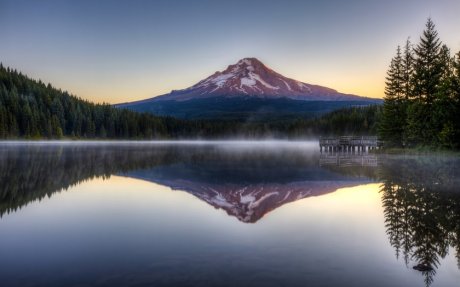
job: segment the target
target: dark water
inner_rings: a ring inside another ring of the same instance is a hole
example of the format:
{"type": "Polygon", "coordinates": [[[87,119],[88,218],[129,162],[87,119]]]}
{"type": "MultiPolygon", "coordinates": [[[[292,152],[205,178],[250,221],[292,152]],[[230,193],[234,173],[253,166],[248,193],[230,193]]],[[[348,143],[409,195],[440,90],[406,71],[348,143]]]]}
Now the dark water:
{"type": "Polygon", "coordinates": [[[259,142],[193,143],[62,143],[46,144],[0,143],[0,286],[460,286],[460,159],[445,157],[378,156],[366,154],[320,154],[316,143],[259,142]]]}

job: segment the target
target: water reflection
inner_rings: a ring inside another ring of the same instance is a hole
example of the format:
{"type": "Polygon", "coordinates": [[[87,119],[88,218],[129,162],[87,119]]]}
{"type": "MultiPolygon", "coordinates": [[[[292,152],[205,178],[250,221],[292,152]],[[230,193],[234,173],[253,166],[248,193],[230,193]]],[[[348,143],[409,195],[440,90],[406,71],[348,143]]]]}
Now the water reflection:
{"type": "Polygon", "coordinates": [[[77,145],[0,147],[0,182],[2,183],[0,209],[0,215],[14,211],[32,201],[40,199],[79,183],[97,177],[107,178],[114,174],[146,180],[190,193],[217,208],[222,209],[242,222],[256,222],[270,211],[284,204],[307,197],[329,193],[343,187],[354,186],[372,181],[367,176],[360,174],[347,175],[333,170],[322,169],[318,164],[318,155],[315,150],[305,147],[266,149],[256,146],[208,145],[158,145],[99,145],[91,146],[77,145]]]}
{"type": "Polygon", "coordinates": [[[402,257],[407,266],[422,273],[426,287],[432,284],[441,259],[446,257],[451,246],[455,250],[459,269],[460,265],[460,175],[458,171],[460,166],[460,160],[456,157],[451,158],[442,156],[438,157],[428,156],[388,156],[372,154],[330,153],[321,154],[320,162],[322,166],[344,174],[354,174],[357,170],[381,183],[382,204],[384,208],[385,224],[390,243],[395,250],[397,259],[402,257]],[[365,167],[379,167],[369,169],[365,167]]]}
{"type": "Polygon", "coordinates": [[[45,197],[50,197],[53,193],[67,189],[84,181],[99,177],[107,178],[116,173],[137,169],[145,169],[156,165],[165,164],[174,160],[175,153],[167,149],[162,148],[154,149],[134,149],[127,146],[96,146],[90,147],[82,145],[70,145],[66,146],[58,145],[9,146],[2,145],[0,149],[0,215],[17,210],[32,201],[39,200],[45,197]]]}
{"type": "Polygon", "coordinates": [[[412,260],[414,269],[422,272],[426,286],[431,285],[441,259],[447,255],[450,247],[455,248],[459,269],[460,267],[460,193],[458,189],[460,182],[458,174],[459,161],[443,158],[414,158],[403,159],[387,159],[379,171],[379,175],[383,183],[381,189],[382,199],[385,215],[385,222],[390,243],[394,247],[397,257],[402,257],[407,266],[412,260]]]}
{"type": "Polygon", "coordinates": [[[52,195],[84,181],[98,177],[108,178],[113,174],[152,182],[188,193],[244,223],[256,223],[269,212],[287,203],[312,196],[318,196],[333,192],[340,188],[360,185],[372,182],[381,182],[381,195],[388,238],[395,251],[397,258],[401,258],[409,268],[415,267],[424,277],[425,284],[429,286],[433,281],[441,259],[446,257],[450,248],[454,249],[460,266],[460,181],[458,170],[460,161],[456,158],[412,157],[383,157],[365,153],[361,154],[320,153],[314,146],[284,146],[266,147],[257,145],[241,146],[232,144],[204,145],[147,144],[143,145],[115,144],[85,146],[76,144],[66,145],[24,145],[16,146],[0,145],[0,216],[16,211],[29,203],[52,195]]]}
{"type": "Polygon", "coordinates": [[[321,153],[319,163],[323,166],[337,166],[352,167],[361,166],[378,167],[378,157],[376,154],[368,153],[348,153],[324,152],[326,153],[321,153]]]}

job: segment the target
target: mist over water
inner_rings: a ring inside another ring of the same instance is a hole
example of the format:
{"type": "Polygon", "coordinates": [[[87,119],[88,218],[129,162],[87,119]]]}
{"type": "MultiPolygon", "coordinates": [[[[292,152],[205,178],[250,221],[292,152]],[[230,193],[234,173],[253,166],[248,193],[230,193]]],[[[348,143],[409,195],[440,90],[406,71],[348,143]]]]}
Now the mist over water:
{"type": "Polygon", "coordinates": [[[459,278],[460,227],[459,158],[440,156],[398,156],[363,153],[320,153],[318,142],[314,141],[132,141],[0,142],[0,277],[4,286],[217,286],[457,286],[459,278]],[[423,271],[413,270],[414,266],[430,267],[423,271]]]}
{"type": "Polygon", "coordinates": [[[289,140],[269,139],[261,140],[239,139],[217,140],[202,140],[199,139],[195,140],[141,140],[137,141],[133,140],[109,140],[105,141],[97,140],[77,140],[79,141],[71,140],[63,140],[29,141],[0,141],[0,146],[38,146],[42,145],[46,146],[55,145],[62,146],[69,145],[88,146],[95,145],[99,146],[112,145],[127,145],[131,146],[144,145],[190,145],[197,146],[204,145],[246,147],[262,146],[275,148],[276,147],[307,147],[311,148],[318,147],[318,143],[316,139],[295,141],[289,140]]]}

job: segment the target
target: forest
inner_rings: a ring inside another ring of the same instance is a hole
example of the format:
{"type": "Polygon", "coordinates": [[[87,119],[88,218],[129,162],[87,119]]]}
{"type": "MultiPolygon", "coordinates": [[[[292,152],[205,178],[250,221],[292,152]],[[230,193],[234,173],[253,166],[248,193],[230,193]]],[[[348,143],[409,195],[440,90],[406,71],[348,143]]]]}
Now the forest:
{"type": "Polygon", "coordinates": [[[423,33],[418,43],[414,46],[408,38],[403,48],[399,46],[387,72],[384,104],[379,127],[379,135],[385,142],[387,147],[421,147],[451,149],[458,149],[460,145],[460,51],[453,57],[450,50],[440,39],[432,20],[428,19],[423,33]]]}
{"type": "Polygon", "coordinates": [[[377,133],[377,123],[381,110],[381,106],[355,107],[338,110],[314,119],[275,120],[262,122],[257,122],[230,120],[182,120],[170,117],[161,117],[146,113],[139,113],[123,109],[119,109],[107,104],[95,104],[77,97],[43,82],[32,79],[15,70],[0,64],[0,139],[59,139],[63,138],[74,139],[160,139],[237,138],[298,138],[315,137],[321,135],[339,135],[344,134],[365,135],[377,133]]]}

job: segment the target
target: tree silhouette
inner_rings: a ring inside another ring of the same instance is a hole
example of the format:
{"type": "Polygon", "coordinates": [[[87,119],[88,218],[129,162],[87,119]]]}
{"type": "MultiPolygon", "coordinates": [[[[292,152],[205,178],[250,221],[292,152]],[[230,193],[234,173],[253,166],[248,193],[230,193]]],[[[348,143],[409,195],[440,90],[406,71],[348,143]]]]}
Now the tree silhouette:
{"type": "Polygon", "coordinates": [[[430,17],[426,22],[426,27],[417,45],[413,48],[408,39],[402,53],[399,46],[387,72],[384,108],[380,125],[379,134],[386,142],[386,146],[425,146],[455,149],[460,147],[460,128],[459,123],[460,106],[458,96],[460,92],[458,77],[460,70],[458,62],[458,57],[453,59],[447,46],[442,44],[434,25],[430,17]]]}

